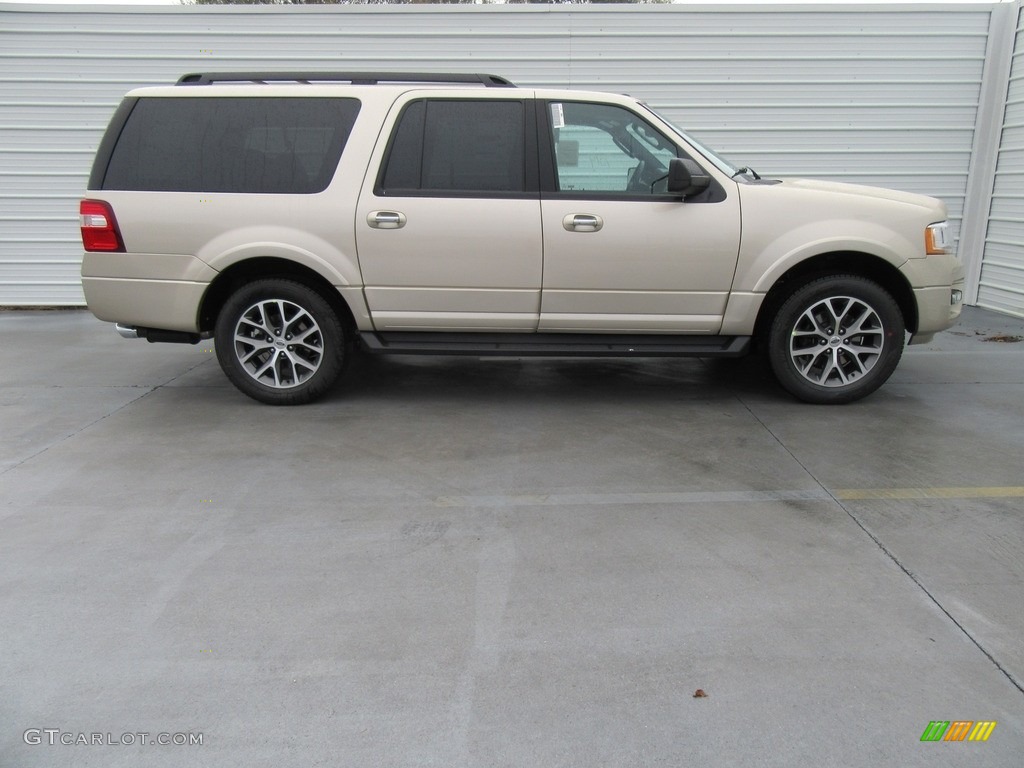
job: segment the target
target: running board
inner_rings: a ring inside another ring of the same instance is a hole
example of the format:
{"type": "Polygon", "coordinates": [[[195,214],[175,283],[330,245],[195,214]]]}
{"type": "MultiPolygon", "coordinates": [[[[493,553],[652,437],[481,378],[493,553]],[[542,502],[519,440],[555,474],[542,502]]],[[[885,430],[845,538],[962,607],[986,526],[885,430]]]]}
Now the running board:
{"type": "Polygon", "coordinates": [[[366,351],[377,354],[425,354],[491,356],[663,357],[740,357],[749,351],[751,340],[750,336],[613,335],[535,333],[448,333],[426,332],[363,332],[359,334],[366,351]]]}

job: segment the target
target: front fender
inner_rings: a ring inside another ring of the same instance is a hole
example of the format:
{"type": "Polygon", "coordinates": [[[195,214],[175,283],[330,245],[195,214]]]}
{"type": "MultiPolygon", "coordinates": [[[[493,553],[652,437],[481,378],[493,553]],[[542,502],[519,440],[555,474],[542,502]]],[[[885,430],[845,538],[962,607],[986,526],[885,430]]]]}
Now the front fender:
{"type": "Polygon", "coordinates": [[[832,220],[802,226],[782,234],[764,245],[762,250],[754,253],[742,247],[735,286],[737,290],[765,294],[782,276],[796,265],[818,256],[833,253],[857,253],[875,257],[885,261],[897,269],[908,261],[908,254],[913,253],[913,243],[898,233],[876,225],[866,227],[864,221],[852,222],[832,220]],[[854,235],[852,229],[860,230],[854,235]]]}

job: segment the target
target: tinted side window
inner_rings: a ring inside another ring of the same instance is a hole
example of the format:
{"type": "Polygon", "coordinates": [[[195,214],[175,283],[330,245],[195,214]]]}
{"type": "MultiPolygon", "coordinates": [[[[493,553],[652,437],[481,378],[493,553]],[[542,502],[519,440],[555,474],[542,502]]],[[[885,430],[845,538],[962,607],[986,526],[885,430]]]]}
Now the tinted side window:
{"type": "Polygon", "coordinates": [[[182,98],[142,98],[131,112],[114,149],[101,188],[115,190],[297,194],[321,193],[331,181],[360,107],[357,99],[289,98],[182,98]]]}
{"type": "Polygon", "coordinates": [[[520,193],[525,190],[524,103],[517,101],[492,101],[424,100],[411,103],[403,112],[393,136],[378,189],[379,194],[392,195],[406,193],[520,193]]]}

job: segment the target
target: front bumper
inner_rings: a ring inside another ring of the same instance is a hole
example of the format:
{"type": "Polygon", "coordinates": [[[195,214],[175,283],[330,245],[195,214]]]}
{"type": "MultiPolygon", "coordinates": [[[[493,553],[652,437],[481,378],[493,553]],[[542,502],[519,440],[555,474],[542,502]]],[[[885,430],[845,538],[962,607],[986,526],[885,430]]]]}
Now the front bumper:
{"type": "Polygon", "coordinates": [[[918,325],[909,343],[914,344],[929,343],[937,332],[948,329],[954,325],[960,317],[963,307],[964,280],[960,280],[951,287],[935,287],[915,289],[914,293],[918,308],[918,325]]]}

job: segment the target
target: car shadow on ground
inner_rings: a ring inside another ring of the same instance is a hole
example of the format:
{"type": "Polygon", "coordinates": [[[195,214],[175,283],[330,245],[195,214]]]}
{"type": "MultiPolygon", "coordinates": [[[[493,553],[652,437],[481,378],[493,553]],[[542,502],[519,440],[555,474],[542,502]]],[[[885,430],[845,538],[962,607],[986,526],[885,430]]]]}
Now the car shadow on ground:
{"type": "Polygon", "coordinates": [[[784,402],[794,402],[778,385],[762,359],[756,356],[734,359],[665,358],[619,359],[581,358],[509,358],[390,356],[378,356],[356,351],[341,378],[324,400],[365,400],[401,398],[413,401],[454,399],[484,401],[500,398],[507,401],[563,400],[567,395],[576,400],[602,401],[635,398],[646,401],[715,400],[751,397],[784,402]]]}

